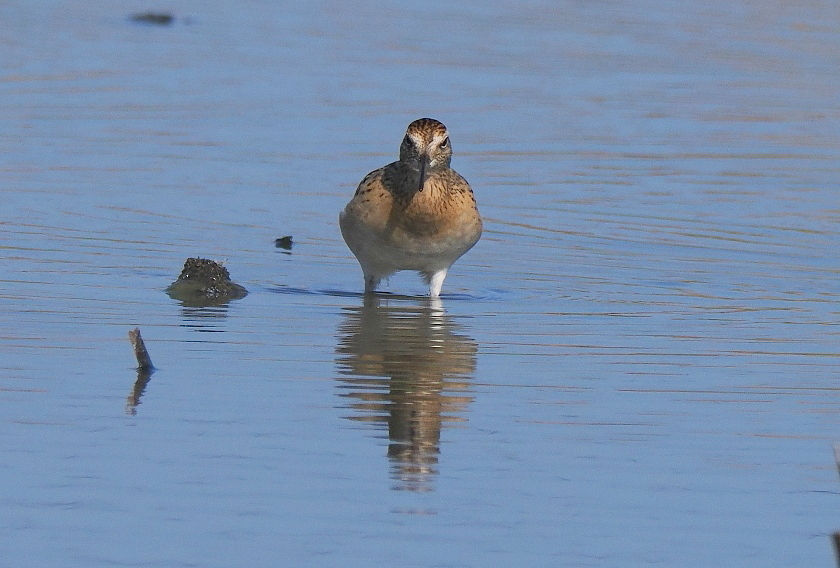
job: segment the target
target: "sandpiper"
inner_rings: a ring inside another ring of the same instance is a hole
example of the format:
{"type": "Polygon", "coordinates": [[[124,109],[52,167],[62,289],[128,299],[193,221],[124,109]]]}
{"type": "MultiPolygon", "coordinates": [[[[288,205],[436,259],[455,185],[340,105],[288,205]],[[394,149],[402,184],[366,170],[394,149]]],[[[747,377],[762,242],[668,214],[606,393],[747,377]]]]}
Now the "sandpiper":
{"type": "Polygon", "coordinates": [[[360,264],[364,274],[366,293],[373,293],[382,279],[400,270],[418,271],[429,286],[429,295],[434,298],[439,296],[448,268],[480,239],[483,223],[478,212],[474,195],[467,181],[450,167],[452,150],[447,130],[440,121],[422,117],[409,125],[400,147],[400,159],[370,173],[361,181],[353,197],[339,216],[339,223],[344,239],[360,264]]]}

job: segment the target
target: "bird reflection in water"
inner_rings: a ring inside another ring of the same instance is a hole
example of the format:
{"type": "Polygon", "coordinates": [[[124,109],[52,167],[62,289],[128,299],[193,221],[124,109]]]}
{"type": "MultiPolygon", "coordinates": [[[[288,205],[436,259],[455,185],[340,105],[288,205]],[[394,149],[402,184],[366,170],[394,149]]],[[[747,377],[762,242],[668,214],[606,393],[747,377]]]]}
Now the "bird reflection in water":
{"type": "Polygon", "coordinates": [[[387,425],[389,441],[388,453],[396,490],[429,491],[437,471],[441,427],[444,422],[461,422],[472,397],[467,395],[476,365],[477,343],[471,338],[456,332],[458,326],[444,313],[440,299],[398,300],[367,294],[363,306],[345,308],[345,316],[338,333],[337,362],[341,375],[339,379],[344,396],[352,400],[348,406],[356,412],[348,419],[387,425]]]}

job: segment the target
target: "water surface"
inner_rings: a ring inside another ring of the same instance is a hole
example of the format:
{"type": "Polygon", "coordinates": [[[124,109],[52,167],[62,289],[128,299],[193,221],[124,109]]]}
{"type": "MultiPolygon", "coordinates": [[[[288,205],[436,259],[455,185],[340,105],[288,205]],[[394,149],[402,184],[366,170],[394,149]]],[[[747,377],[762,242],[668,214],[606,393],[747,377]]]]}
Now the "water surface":
{"type": "Polygon", "coordinates": [[[617,2],[457,2],[442,6],[335,2],[282,6],[272,3],[172,2],[174,21],[164,27],[130,20],[149,6],[123,2],[49,1],[0,5],[0,118],[0,260],[0,412],[2,564],[18,566],[483,566],[833,565],[829,534],[840,527],[833,445],[838,439],[838,172],[838,12],[832,3],[733,2],[709,7],[640,0],[617,2]],[[448,125],[454,146],[453,166],[473,184],[485,222],[485,237],[449,273],[441,303],[430,302],[417,275],[397,274],[376,299],[363,299],[361,271],[339,236],[337,215],[365,173],[394,159],[407,123],[431,115],[448,125]],[[164,293],[189,256],[222,260],[249,296],[219,307],[184,306],[164,293]],[[140,326],[157,371],[138,378],[126,333],[140,326]],[[291,252],[273,246],[283,235],[294,235],[291,252]]]}

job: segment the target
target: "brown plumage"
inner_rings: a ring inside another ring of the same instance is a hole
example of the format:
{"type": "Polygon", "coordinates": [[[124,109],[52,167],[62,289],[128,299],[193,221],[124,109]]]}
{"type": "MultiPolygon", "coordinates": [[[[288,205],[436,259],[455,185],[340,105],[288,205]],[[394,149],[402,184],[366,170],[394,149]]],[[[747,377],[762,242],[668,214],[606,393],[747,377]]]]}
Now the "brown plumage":
{"type": "Polygon", "coordinates": [[[342,235],[363,269],[366,293],[374,292],[381,279],[401,270],[418,271],[429,285],[430,296],[438,297],[449,267],[479,240],[482,230],[482,223],[472,190],[465,179],[450,168],[451,146],[445,126],[436,119],[422,118],[410,123],[400,147],[400,159],[368,174],[359,185],[354,196],[339,216],[342,235]]]}

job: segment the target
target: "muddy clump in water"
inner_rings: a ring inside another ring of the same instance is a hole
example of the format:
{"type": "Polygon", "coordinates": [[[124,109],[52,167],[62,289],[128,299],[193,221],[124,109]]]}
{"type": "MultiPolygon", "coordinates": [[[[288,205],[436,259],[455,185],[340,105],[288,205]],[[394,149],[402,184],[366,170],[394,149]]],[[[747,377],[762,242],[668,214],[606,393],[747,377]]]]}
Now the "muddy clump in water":
{"type": "Polygon", "coordinates": [[[188,306],[211,306],[224,304],[231,300],[239,299],[245,297],[248,293],[245,288],[231,281],[228,270],[220,264],[211,260],[199,258],[188,258],[185,263],[183,269],[177,280],[165,290],[169,296],[182,302],[188,306]]]}

